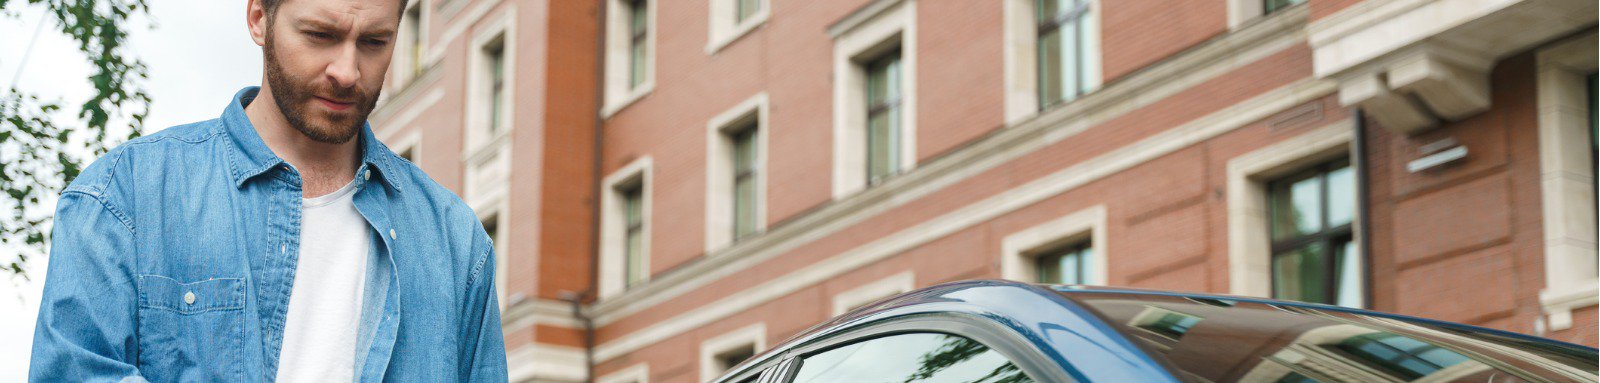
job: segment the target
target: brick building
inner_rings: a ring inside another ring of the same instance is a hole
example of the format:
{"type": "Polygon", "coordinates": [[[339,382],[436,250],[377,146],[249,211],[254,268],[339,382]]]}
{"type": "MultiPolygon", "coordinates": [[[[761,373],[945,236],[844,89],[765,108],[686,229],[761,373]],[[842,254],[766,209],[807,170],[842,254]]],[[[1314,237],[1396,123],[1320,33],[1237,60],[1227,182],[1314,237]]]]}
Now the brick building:
{"type": "Polygon", "coordinates": [[[384,100],[372,118],[380,138],[472,204],[496,242],[504,326],[513,381],[699,382],[815,323],[883,296],[951,280],[997,278],[1270,296],[1361,307],[1530,333],[1590,345],[1597,344],[1595,145],[1596,2],[1589,0],[1227,0],[1211,1],[995,0],[411,0],[384,100]]]}

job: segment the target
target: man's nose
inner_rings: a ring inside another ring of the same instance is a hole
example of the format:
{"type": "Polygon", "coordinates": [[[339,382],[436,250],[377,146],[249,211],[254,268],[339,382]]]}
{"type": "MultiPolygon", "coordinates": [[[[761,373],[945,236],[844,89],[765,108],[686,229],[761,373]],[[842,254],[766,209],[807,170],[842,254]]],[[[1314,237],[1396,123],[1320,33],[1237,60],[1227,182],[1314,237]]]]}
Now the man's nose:
{"type": "Polygon", "coordinates": [[[360,75],[358,67],[356,64],[356,56],[357,50],[354,42],[343,45],[334,61],[326,68],[326,75],[331,79],[335,86],[342,88],[349,88],[355,86],[360,75]]]}

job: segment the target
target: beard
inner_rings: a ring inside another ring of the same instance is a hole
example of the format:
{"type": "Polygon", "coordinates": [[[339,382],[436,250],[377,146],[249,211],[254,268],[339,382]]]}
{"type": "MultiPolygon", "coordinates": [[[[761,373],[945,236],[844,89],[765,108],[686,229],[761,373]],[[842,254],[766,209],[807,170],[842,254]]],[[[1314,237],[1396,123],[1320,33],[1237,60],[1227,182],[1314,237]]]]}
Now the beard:
{"type": "Polygon", "coordinates": [[[266,76],[276,105],[291,127],[315,141],[330,144],[343,144],[355,137],[374,108],[380,89],[368,91],[358,85],[344,88],[338,87],[330,81],[316,79],[318,75],[296,76],[285,71],[276,52],[271,24],[267,30],[263,52],[266,76]],[[343,111],[312,109],[316,96],[337,100],[353,100],[353,107],[343,111]]]}

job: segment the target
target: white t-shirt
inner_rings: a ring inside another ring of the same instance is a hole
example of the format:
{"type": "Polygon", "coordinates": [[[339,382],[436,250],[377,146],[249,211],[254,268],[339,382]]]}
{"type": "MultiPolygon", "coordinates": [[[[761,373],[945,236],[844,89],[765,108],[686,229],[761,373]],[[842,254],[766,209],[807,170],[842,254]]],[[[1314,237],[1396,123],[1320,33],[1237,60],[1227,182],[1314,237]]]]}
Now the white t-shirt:
{"type": "Polygon", "coordinates": [[[358,183],[353,181],[340,189],[327,195],[303,200],[301,229],[298,260],[287,315],[276,382],[350,382],[355,378],[355,360],[371,236],[369,226],[352,202],[358,183]]]}

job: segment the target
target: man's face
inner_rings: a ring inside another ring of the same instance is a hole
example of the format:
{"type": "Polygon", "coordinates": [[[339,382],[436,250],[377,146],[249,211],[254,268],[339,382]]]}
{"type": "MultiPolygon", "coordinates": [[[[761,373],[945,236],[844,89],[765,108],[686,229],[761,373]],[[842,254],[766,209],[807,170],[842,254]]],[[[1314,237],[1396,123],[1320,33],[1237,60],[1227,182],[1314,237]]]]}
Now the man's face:
{"type": "Polygon", "coordinates": [[[374,107],[383,84],[383,78],[391,59],[392,44],[400,15],[400,2],[395,0],[281,0],[273,15],[266,15],[263,43],[266,77],[275,102],[291,126],[316,141],[335,144],[347,142],[357,133],[374,107]]]}

